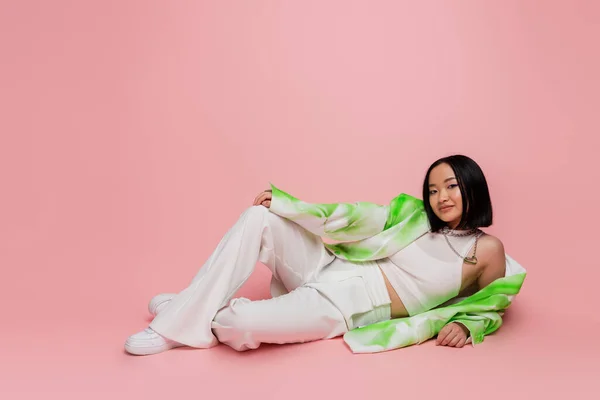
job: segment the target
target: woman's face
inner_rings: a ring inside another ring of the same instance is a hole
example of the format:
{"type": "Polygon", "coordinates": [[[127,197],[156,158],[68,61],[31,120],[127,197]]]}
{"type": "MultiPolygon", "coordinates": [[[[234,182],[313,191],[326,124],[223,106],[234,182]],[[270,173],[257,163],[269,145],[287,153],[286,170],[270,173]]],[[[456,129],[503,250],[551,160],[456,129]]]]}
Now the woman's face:
{"type": "Polygon", "coordinates": [[[437,217],[448,224],[449,228],[453,229],[459,224],[462,214],[462,201],[461,192],[459,188],[458,183],[453,170],[448,164],[442,163],[431,170],[428,181],[429,187],[429,203],[434,212],[437,217]]]}

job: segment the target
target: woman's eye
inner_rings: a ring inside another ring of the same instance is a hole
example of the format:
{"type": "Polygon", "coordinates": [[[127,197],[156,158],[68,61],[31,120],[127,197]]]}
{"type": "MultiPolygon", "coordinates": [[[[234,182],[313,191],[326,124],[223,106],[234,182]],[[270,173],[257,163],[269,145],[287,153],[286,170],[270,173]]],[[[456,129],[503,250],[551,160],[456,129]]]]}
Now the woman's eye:
{"type": "Polygon", "coordinates": [[[431,195],[435,194],[435,190],[433,190],[428,193],[431,195]]]}
{"type": "Polygon", "coordinates": [[[450,183],[449,188],[453,188],[459,186],[456,184],[451,184],[450,183]]]}

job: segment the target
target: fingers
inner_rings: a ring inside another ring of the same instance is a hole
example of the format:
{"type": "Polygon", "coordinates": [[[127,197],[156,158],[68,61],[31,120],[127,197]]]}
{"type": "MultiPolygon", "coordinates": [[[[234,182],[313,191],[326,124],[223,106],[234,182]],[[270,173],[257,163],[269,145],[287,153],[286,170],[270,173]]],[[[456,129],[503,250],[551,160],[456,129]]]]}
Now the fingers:
{"type": "Polygon", "coordinates": [[[460,342],[461,338],[461,336],[457,334],[448,344],[448,346],[452,347],[456,347],[459,342],[460,342]]]}
{"type": "Polygon", "coordinates": [[[463,347],[467,340],[467,336],[464,332],[461,327],[455,324],[449,324],[444,327],[440,332],[436,341],[436,345],[439,345],[453,347],[463,347]]]}
{"type": "Polygon", "coordinates": [[[450,329],[448,328],[448,324],[447,326],[443,327],[438,334],[436,341],[436,345],[441,345],[441,343],[445,340],[447,336],[450,332],[450,329]]]}
{"type": "Polygon", "coordinates": [[[467,339],[466,335],[463,335],[459,333],[447,346],[450,347],[462,348],[465,344],[467,339]]]}
{"type": "Polygon", "coordinates": [[[453,330],[450,330],[450,331],[440,343],[440,345],[445,346],[449,344],[457,335],[457,332],[453,330]]]}
{"type": "Polygon", "coordinates": [[[272,193],[269,191],[263,191],[256,196],[253,203],[254,206],[259,205],[264,201],[266,200],[270,200],[272,197],[272,193]]]}
{"type": "Polygon", "coordinates": [[[270,200],[266,200],[262,202],[261,205],[265,206],[266,208],[270,208],[271,202],[270,200]]]}
{"type": "Polygon", "coordinates": [[[267,192],[262,192],[257,198],[255,202],[255,205],[258,205],[267,200],[269,200],[270,201],[272,197],[272,194],[267,192]]]}

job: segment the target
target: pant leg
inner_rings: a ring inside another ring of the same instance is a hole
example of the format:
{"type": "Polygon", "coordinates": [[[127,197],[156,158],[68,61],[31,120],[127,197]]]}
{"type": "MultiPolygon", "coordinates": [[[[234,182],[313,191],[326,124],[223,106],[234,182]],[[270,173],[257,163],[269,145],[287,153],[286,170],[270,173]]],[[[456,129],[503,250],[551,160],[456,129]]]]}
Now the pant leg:
{"type": "Polygon", "coordinates": [[[297,224],[273,213],[263,206],[252,206],[245,210],[235,224],[228,230],[211,255],[192,280],[189,286],[174,297],[165,309],[160,312],[149,326],[160,334],[172,340],[194,347],[203,348],[211,347],[219,343],[211,331],[211,322],[218,311],[226,305],[234,294],[249,277],[259,260],[270,269],[280,291],[290,291],[310,280],[326,265],[335,259],[334,255],[326,249],[320,237],[309,232],[297,224]]]}
{"type": "Polygon", "coordinates": [[[337,259],[324,268],[324,273],[315,281],[309,282],[287,294],[267,300],[253,301],[243,298],[232,299],[228,307],[221,309],[216,315],[212,324],[213,332],[219,341],[239,351],[259,348],[261,343],[300,343],[339,336],[351,329],[391,319],[390,299],[381,272],[377,266],[350,263],[337,259]]]}
{"type": "Polygon", "coordinates": [[[212,323],[212,329],[219,341],[239,351],[259,348],[261,343],[300,343],[323,339],[327,339],[342,335],[347,331],[347,325],[341,312],[325,297],[313,288],[304,286],[296,289],[289,293],[267,300],[253,301],[243,298],[233,299],[228,307],[224,308],[217,313],[212,323]]]}

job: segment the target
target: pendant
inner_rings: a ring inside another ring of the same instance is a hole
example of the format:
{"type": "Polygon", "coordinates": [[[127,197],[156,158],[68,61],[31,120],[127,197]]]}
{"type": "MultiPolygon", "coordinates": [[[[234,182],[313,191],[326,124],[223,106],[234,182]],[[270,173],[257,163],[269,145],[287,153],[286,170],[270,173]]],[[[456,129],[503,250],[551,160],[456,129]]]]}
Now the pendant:
{"type": "Polygon", "coordinates": [[[465,257],[464,260],[466,263],[473,264],[473,265],[477,264],[477,258],[475,255],[471,257],[465,257]]]}

